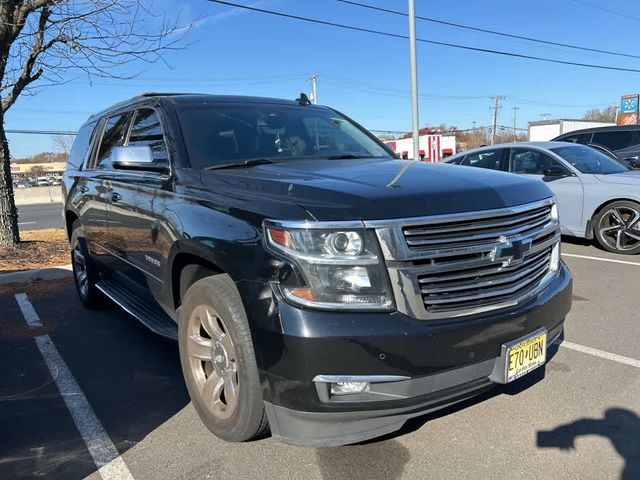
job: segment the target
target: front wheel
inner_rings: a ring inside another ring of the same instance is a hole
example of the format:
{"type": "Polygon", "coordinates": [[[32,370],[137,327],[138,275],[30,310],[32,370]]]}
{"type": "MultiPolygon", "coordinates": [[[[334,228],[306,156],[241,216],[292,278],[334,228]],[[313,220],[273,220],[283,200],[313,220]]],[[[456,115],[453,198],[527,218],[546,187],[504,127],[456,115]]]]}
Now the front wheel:
{"type": "Polygon", "coordinates": [[[597,241],[603,248],[611,252],[631,255],[640,253],[640,204],[630,201],[617,201],[608,205],[599,213],[594,218],[594,233],[597,241]]]}
{"type": "Polygon", "coordinates": [[[179,349],[182,368],[187,388],[195,408],[204,424],[217,436],[227,441],[239,442],[262,436],[268,428],[249,325],[240,296],[232,280],[228,275],[223,274],[204,278],[196,282],[187,289],[180,309],[179,328],[179,349]]]}

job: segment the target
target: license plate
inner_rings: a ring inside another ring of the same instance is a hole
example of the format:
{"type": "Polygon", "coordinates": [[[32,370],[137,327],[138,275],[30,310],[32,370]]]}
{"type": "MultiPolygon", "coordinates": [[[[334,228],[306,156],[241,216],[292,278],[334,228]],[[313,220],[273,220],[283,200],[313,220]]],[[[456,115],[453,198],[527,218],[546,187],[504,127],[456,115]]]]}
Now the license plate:
{"type": "Polygon", "coordinates": [[[507,351],[506,359],[507,363],[507,370],[506,381],[510,382],[519,378],[544,364],[546,360],[546,348],[547,334],[544,332],[525,339],[521,342],[510,347],[507,351]]]}

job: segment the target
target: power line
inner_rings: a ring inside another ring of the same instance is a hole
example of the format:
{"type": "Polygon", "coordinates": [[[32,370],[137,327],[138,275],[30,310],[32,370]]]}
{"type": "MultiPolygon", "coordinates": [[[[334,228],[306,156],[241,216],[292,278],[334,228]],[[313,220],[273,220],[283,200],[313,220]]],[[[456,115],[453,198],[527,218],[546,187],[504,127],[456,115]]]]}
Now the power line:
{"type": "MultiPolygon", "coordinates": [[[[416,18],[425,21],[457,28],[495,35],[528,41],[537,43],[563,47],[578,50],[630,58],[640,59],[640,56],[618,52],[574,45],[518,35],[461,24],[436,19],[422,16],[416,16],[416,18]]],[[[346,4],[360,7],[406,17],[406,13],[399,11],[357,2],[350,0],[336,0],[346,4]]]]}
{"type": "MultiPolygon", "coordinates": [[[[554,59],[498,50],[482,48],[418,38],[418,42],[461,49],[510,57],[526,59],[558,64],[605,70],[640,73],[640,69],[635,69],[596,64],[592,64],[554,59]]],[[[252,6],[238,4],[222,0],[208,0],[210,2],[281,17],[303,21],[311,23],[379,35],[407,40],[409,36],[389,32],[385,32],[366,28],[332,22],[264,9],[252,6]]]]}
{"type": "Polygon", "coordinates": [[[611,14],[620,17],[630,19],[636,21],[640,21],[640,18],[624,14],[620,12],[593,4],[583,0],[571,0],[575,3],[585,6],[611,14]]]}

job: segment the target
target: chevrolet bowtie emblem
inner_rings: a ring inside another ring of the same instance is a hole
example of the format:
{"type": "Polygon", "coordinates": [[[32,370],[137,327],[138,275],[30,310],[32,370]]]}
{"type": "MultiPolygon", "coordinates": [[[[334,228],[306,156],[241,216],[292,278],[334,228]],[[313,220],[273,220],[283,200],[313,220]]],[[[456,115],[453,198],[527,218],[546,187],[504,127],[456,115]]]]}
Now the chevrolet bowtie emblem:
{"type": "Polygon", "coordinates": [[[501,237],[499,245],[495,246],[491,254],[492,261],[502,261],[504,265],[507,265],[521,261],[531,248],[531,239],[509,239],[501,237]]]}

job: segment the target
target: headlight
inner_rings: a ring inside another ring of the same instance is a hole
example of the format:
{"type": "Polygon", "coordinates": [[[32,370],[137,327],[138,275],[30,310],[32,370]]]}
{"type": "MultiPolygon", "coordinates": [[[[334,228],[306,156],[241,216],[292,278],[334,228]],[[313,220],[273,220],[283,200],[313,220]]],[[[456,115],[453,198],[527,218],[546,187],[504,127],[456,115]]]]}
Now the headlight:
{"type": "Polygon", "coordinates": [[[280,285],[281,292],[289,301],[311,307],[327,309],[366,309],[389,310],[393,304],[391,297],[387,273],[384,267],[374,233],[365,229],[337,229],[295,228],[283,227],[274,222],[266,221],[264,226],[265,240],[269,249],[285,257],[298,267],[304,280],[304,284],[296,285],[280,285]]]}
{"type": "Polygon", "coordinates": [[[554,201],[551,208],[551,219],[557,222],[558,220],[559,222],[559,217],[557,203],[554,201]]]}

